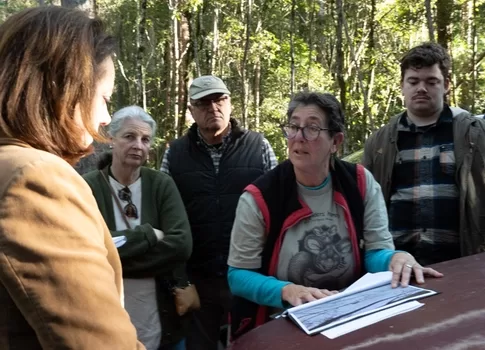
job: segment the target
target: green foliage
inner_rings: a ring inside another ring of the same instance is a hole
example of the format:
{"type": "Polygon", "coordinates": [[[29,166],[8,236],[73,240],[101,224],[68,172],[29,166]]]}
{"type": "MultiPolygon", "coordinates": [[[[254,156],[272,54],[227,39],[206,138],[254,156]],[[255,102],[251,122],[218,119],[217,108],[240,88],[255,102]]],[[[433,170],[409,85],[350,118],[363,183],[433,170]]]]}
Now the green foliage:
{"type": "Polygon", "coordinates": [[[290,98],[275,97],[277,98],[266,98],[261,107],[262,121],[260,128],[256,131],[262,132],[268,140],[272,146],[279,161],[281,162],[287,158],[287,151],[286,140],[284,137],[280,126],[286,122],[286,108],[290,98]]]}
{"type": "Polygon", "coordinates": [[[34,7],[39,3],[35,0],[2,0],[4,1],[0,1],[0,22],[2,22],[10,15],[24,9],[32,7],[34,7]]]}
{"type": "Polygon", "coordinates": [[[342,160],[353,163],[359,163],[361,162],[364,151],[364,149],[362,148],[357,151],[350,154],[342,158],[342,160]]]}

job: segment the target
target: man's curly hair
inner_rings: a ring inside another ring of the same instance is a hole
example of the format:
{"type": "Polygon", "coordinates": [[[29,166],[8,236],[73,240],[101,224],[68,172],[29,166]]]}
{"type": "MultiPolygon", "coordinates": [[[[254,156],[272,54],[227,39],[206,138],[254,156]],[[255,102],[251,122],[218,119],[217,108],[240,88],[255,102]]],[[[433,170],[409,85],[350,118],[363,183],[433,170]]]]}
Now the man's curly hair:
{"type": "Polygon", "coordinates": [[[403,81],[406,70],[410,68],[415,68],[430,67],[436,64],[438,64],[444,78],[448,80],[451,63],[450,57],[445,48],[438,44],[433,42],[426,42],[409,50],[402,58],[400,63],[401,75],[401,82],[403,81]]]}

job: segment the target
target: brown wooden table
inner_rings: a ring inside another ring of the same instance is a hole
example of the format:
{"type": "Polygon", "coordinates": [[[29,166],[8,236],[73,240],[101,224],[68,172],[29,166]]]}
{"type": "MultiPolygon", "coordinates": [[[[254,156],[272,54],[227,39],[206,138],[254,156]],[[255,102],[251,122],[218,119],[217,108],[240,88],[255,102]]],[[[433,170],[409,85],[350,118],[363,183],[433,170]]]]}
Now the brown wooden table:
{"type": "Polygon", "coordinates": [[[247,333],[232,344],[231,350],[280,350],[313,349],[324,350],[335,349],[358,350],[364,349],[381,350],[422,350],[437,350],[485,349],[485,253],[436,264],[433,267],[446,275],[440,279],[428,278],[422,287],[435,290],[442,293],[421,300],[425,305],[418,309],[405,314],[399,315],[331,340],[321,335],[308,336],[291,321],[287,319],[280,319],[272,321],[247,333]]]}

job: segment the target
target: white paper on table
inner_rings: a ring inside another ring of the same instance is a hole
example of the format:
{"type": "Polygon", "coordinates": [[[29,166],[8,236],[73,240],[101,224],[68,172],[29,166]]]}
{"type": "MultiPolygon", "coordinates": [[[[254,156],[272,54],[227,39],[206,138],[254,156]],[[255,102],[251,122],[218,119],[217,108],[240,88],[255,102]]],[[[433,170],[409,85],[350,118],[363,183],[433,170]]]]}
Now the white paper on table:
{"type": "MultiPolygon", "coordinates": [[[[356,290],[364,290],[371,287],[378,285],[383,285],[387,283],[391,284],[392,276],[392,271],[385,271],[383,272],[371,273],[367,273],[356,281],[351,285],[343,290],[342,292],[350,293],[356,290]]],[[[282,317],[287,317],[288,310],[284,310],[281,314],[276,316],[275,319],[282,317]]],[[[330,296],[326,298],[331,298],[330,296]]]]}
{"type": "Polygon", "coordinates": [[[390,284],[392,279],[392,271],[385,271],[383,272],[371,273],[367,273],[356,281],[351,285],[344,290],[348,292],[359,289],[364,289],[369,286],[382,285],[388,283],[390,284]]]}
{"type": "Polygon", "coordinates": [[[412,301],[405,303],[365,316],[321,332],[321,334],[331,339],[333,339],[351,332],[392,317],[401,314],[417,309],[424,305],[424,304],[417,301],[412,301]]]}
{"type": "Polygon", "coordinates": [[[124,245],[127,241],[127,237],[125,236],[118,236],[116,237],[112,237],[113,241],[114,245],[115,243],[116,248],[118,248],[124,245]]]}

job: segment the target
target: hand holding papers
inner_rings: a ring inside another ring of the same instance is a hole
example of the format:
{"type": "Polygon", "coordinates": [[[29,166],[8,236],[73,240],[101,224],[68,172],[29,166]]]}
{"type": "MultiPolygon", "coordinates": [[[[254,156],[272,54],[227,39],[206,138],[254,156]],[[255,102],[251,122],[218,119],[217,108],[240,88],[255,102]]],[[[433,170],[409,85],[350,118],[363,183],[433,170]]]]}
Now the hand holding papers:
{"type": "MultiPolygon", "coordinates": [[[[322,331],[330,329],[343,324],[347,324],[353,320],[357,320],[382,310],[387,310],[395,306],[414,300],[437,294],[435,291],[425,289],[412,286],[392,288],[390,283],[392,278],[392,272],[382,272],[375,274],[368,274],[341,293],[289,309],[288,316],[308,334],[315,334],[322,331]]],[[[359,326],[359,328],[372,323],[378,322],[383,316],[390,317],[398,313],[409,311],[405,308],[389,310],[386,314],[375,315],[375,317],[366,319],[369,323],[363,324],[354,322],[353,326],[359,326]]],[[[419,305],[413,304],[413,308],[419,307],[419,305]]]]}

